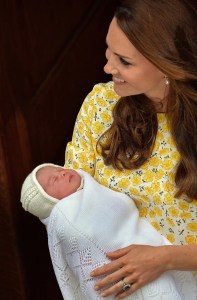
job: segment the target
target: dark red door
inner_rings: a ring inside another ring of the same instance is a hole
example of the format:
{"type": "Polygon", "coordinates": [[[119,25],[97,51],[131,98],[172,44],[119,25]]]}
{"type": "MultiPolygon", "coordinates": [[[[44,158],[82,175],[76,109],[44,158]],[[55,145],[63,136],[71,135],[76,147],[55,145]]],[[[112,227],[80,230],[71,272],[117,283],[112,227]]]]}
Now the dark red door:
{"type": "Polygon", "coordinates": [[[103,71],[105,48],[105,35],[117,1],[109,0],[83,0],[79,1],[75,0],[0,0],[0,7],[0,148],[0,300],[19,300],[62,299],[52,268],[48,251],[46,232],[44,227],[39,220],[22,210],[19,200],[21,185],[26,175],[39,163],[46,162],[64,163],[64,151],[66,144],[71,138],[72,130],[77,113],[85,96],[92,88],[95,83],[108,80],[103,71]]]}

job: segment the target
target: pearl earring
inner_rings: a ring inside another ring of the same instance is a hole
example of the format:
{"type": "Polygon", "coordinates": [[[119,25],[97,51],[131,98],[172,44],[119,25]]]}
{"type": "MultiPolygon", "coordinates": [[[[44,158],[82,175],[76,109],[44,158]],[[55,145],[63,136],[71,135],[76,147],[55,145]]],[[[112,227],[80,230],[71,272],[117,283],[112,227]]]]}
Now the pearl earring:
{"type": "Polygon", "coordinates": [[[164,77],[165,81],[165,84],[168,85],[170,84],[170,82],[169,78],[165,75],[164,77]]]}

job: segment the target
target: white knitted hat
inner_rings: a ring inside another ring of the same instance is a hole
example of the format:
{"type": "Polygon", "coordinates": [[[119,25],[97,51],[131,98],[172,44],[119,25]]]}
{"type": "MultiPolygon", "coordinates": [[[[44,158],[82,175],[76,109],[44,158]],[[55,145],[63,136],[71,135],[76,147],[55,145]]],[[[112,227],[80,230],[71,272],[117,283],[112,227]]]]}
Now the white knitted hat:
{"type": "Polygon", "coordinates": [[[59,200],[47,194],[39,183],[36,177],[36,172],[37,174],[38,170],[46,166],[48,166],[63,167],[49,163],[45,163],[36,167],[26,178],[22,186],[21,194],[21,198],[20,200],[24,209],[34,215],[40,218],[41,219],[47,218],[50,214],[54,206],[59,200]]]}

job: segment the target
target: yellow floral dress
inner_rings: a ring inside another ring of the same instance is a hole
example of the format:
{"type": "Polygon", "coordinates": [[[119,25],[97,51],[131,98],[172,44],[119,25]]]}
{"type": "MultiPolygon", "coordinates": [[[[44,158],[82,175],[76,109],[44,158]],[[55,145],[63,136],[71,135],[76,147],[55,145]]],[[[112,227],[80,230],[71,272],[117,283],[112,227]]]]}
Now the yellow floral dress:
{"type": "Polygon", "coordinates": [[[86,98],[78,115],[74,129],[72,141],[68,143],[65,158],[65,167],[69,168],[82,169],[88,172],[100,183],[114,190],[122,192],[130,196],[135,202],[140,212],[140,216],[146,219],[150,223],[173,244],[193,244],[197,243],[197,200],[188,203],[184,195],[178,199],[174,197],[176,190],[174,180],[174,176],[177,164],[179,160],[179,154],[176,148],[169,130],[165,114],[158,114],[158,124],[159,126],[155,145],[151,156],[147,163],[138,169],[120,171],[104,164],[103,159],[96,151],[96,144],[101,134],[109,128],[112,122],[112,111],[114,106],[120,98],[113,90],[113,82],[107,82],[109,83],[96,85],[86,98]]]}

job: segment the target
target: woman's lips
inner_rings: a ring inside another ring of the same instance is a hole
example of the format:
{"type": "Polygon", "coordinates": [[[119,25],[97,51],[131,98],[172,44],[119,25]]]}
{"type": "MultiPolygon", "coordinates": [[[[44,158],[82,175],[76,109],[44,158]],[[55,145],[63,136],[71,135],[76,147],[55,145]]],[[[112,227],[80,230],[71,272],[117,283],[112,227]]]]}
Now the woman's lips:
{"type": "Polygon", "coordinates": [[[126,82],[122,79],[118,78],[114,76],[113,77],[113,82],[118,85],[122,85],[126,82]]]}

